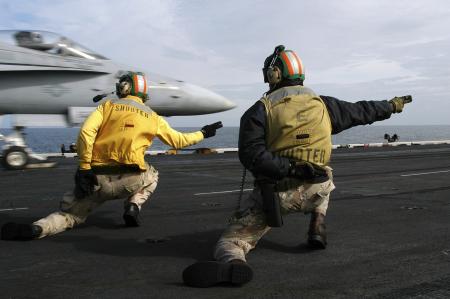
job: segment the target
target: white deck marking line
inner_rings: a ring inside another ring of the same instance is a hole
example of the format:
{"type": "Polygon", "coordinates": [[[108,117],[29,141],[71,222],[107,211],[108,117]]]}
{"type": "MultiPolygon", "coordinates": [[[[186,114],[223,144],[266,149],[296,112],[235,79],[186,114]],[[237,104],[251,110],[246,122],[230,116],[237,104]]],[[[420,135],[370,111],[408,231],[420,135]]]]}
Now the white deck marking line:
{"type": "MultiPolygon", "coordinates": [[[[202,195],[215,194],[231,193],[240,192],[240,190],[229,190],[227,191],[219,191],[211,192],[199,193],[195,193],[194,196],[202,195]]],[[[253,188],[251,189],[243,189],[244,192],[248,191],[252,191],[253,189],[253,188]]]]}
{"type": "Polygon", "coordinates": [[[424,175],[432,174],[441,173],[445,173],[450,172],[450,170],[446,170],[442,171],[428,172],[422,173],[418,173],[408,174],[400,175],[403,177],[415,176],[424,175]]]}
{"type": "Polygon", "coordinates": [[[4,211],[8,211],[21,210],[27,210],[30,208],[25,207],[23,208],[12,208],[4,209],[0,209],[0,212],[4,211]]]}
{"type": "MultiPolygon", "coordinates": [[[[199,193],[195,193],[194,196],[204,195],[213,194],[218,194],[231,193],[240,192],[240,190],[229,190],[225,191],[221,191],[209,192],[199,193]]],[[[439,173],[443,173],[450,172],[450,170],[447,170],[443,171],[430,172],[422,173],[417,173],[401,175],[402,177],[415,176],[431,174],[439,173]]],[[[252,189],[245,189],[242,191],[250,191],[254,189],[252,189]]]]}

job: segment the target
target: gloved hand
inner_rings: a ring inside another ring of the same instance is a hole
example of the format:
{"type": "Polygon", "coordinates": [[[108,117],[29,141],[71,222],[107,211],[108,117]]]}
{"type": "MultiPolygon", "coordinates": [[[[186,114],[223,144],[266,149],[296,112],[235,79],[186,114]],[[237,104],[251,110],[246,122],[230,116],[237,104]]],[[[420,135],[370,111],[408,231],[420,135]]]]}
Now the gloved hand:
{"type": "Polygon", "coordinates": [[[208,138],[216,135],[216,130],[223,127],[222,122],[220,121],[218,122],[202,127],[201,132],[203,133],[204,137],[204,138],[208,138]]]}
{"type": "Polygon", "coordinates": [[[87,170],[77,169],[77,171],[75,175],[75,189],[74,193],[76,198],[83,198],[87,196],[91,195],[94,193],[95,187],[93,186],[98,186],[98,181],[96,176],[92,169],[87,170]]]}
{"type": "Polygon", "coordinates": [[[289,171],[288,176],[315,183],[319,183],[327,181],[329,178],[326,171],[323,167],[318,166],[308,162],[292,162],[289,171]]]}
{"type": "Polygon", "coordinates": [[[402,112],[403,108],[406,103],[408,103],[412,102],[412,96],[410,95],[405,96],[395,97],[388,101],[391,103],[391,104],[393,108],[393,113],[398,113],[402,112]]]}

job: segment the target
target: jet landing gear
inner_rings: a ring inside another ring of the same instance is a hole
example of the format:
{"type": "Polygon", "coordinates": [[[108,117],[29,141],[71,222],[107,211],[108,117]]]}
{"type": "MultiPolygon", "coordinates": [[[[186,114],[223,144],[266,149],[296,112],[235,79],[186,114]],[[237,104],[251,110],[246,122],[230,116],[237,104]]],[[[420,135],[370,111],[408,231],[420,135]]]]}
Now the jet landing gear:
{"type": "Polygon", "coordinates": [[[2,154],[1,152],[0,162],[3,167],[9,170],[19,170],[27,168],[47,168],[55,166],[57,162],[51,162],[47,160],[47,158],[43,157],[32,152],[32,150],[26,147],[25,141],[23,136],[23,132],[24,127],[16,126],[14,128],[14,132],[7,136],[0,134],[0,140],[5,142],[5,144],[2,148],[2,154]]]}
{"type": "Polygon", "coordinates": [[[28,162],[28,155],[25,149],[25,148],[17,146],[11,146],[3,151],[1,159],[1,163],[4,168],[11,170],[17,170],[25,168],[28,162]]]}

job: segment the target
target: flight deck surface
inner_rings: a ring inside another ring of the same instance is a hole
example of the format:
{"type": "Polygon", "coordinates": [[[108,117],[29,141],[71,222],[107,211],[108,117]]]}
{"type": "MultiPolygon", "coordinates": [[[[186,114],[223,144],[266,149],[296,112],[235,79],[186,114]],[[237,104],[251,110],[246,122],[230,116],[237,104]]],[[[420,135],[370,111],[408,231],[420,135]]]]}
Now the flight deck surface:
{"type": "MultiPolygon", "coordinates": [[[[24,242],[0,241],[0,298],[450,298],[450,145],[438,146],[414,146],[390,148],[371,148],[337,149],[333,151],[332,161],[336,190],[332,193],[327,217],[328,245],[326,250],[312,251],[307,248],[305,240],[310,216],[295,214],[284,217],[284,227],[271,230],[248,256],[248,261],[254,271],[254,280],[242,287],[219,286],[206,289],[191,288],[183,285],[181,275],[184,268],[198,260],[211,260],[213,248],[237,203],[242,172],[236,153],[201,155],[148,156],[147,160],[160,171],[160,182],[154,195],[141,212],[142,226],[138,228],[125,228],[122,221],[123,201],[107,202],[92,214],[84,224],[72,230],[40,240],[24,242]]],[[[20,171],[0,171],[0,225],[10,221],[30,223],[56,210],[62,194],[73,187],[73,175],[78,162],[75,158],[60,158],[57,168],[20,171]]],[[[244,196],[253,185],[249,175],[244,196]]]]}

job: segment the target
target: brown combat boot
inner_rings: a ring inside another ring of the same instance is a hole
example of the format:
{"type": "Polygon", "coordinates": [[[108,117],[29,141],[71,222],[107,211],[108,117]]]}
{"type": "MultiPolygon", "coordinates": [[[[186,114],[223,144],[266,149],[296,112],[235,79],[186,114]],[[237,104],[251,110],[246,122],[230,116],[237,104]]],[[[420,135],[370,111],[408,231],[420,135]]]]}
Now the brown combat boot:
{"type": "Polygon", "coordinates": [[[313,249],[325,249],[327,244],[326,229],[326,225],[325,227],[324,220],[325,216],[323,214],[316,212],[311,213],[311,217],[308,234],[308,242],[309,246],[313,249]]]}

